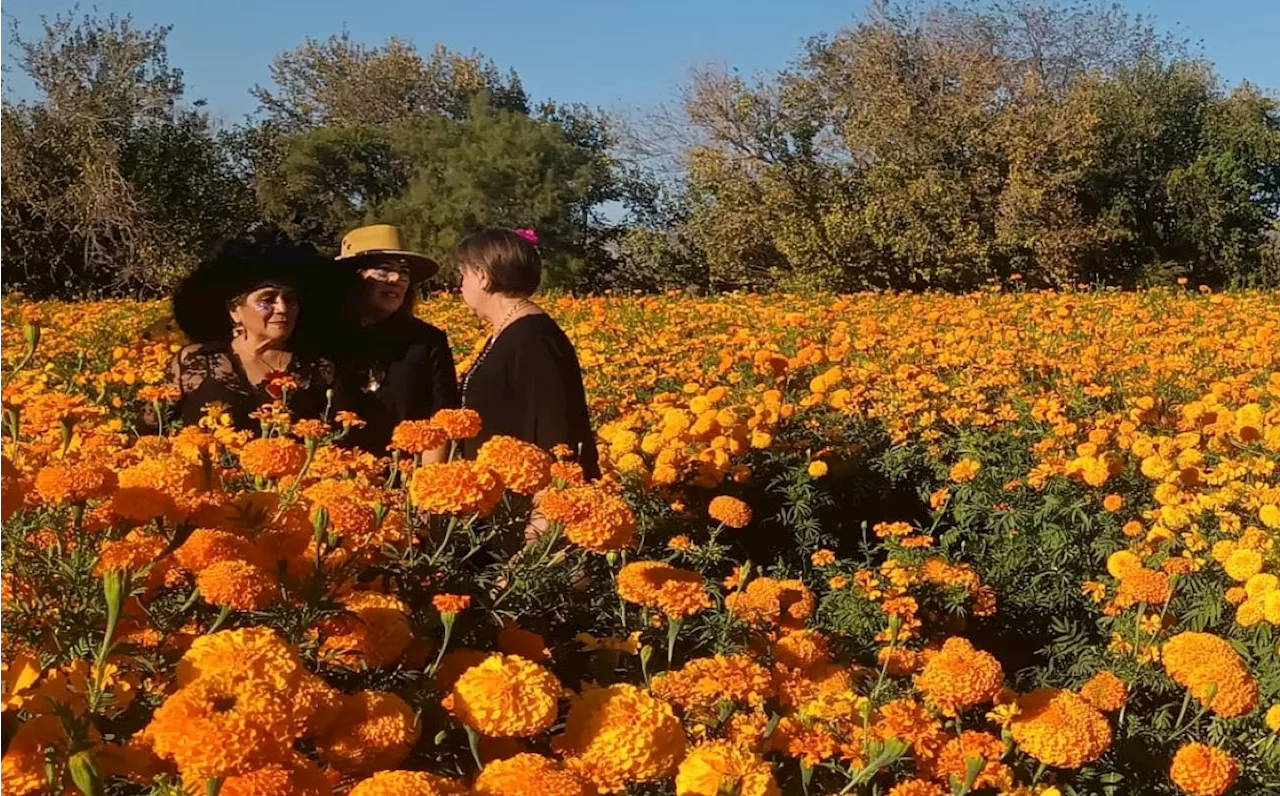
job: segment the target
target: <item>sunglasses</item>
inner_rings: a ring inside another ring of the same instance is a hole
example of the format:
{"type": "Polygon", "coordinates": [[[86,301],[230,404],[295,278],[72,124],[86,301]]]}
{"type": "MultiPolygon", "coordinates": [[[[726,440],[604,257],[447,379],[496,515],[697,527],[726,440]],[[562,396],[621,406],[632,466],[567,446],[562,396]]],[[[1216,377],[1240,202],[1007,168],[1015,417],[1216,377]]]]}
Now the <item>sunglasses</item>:
{"type": "Polygon", "coordinates": [[[377,281],[392,284],[411,281],[412,271],[408,265],[401,262],[388,262],[362,268],[360,272],[362,276],[377,281]]]}

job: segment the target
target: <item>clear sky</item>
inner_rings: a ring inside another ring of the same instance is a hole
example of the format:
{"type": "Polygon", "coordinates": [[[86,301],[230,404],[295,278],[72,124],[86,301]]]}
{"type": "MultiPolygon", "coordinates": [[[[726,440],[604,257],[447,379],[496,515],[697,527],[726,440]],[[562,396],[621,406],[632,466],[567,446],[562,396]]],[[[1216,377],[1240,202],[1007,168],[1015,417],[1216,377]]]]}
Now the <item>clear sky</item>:
{"type": "MultiPolygon", "coordinates": [[[[247,89],[268,80],[268,63],[277,52],[297,46],[306,36],[325,38],[346,26],[358,40],[377,44],[393,34],[413,40],[426,52],[438,41],[457,51],[478,50],[505,68],[515,68],[532,98],[584,103],[619,110],[647,107],[670,98],[693,66],[710,61],[727,63],[750,73],[780,69],[796,56],[808,35],[838,30],[866,6],[863,0],[543,0],[531,3],[508,0],[347,0],[222,0],[218,3],[184,0],[88,0],[81,7],[132,15],[142,25],[172,24],[168,53],[172,64],[184,70],[189,99],[205,98],[214,114],[232,123],[256,108],[247,89]]],[[[1160,28],[1189,39],[1231,85],[1246,79],[1273,90],[1280,90],[1280,55],[1275,42],[1280,26],[1280,0],[1122,0],[1130,11],[1155,16],[1160,28]]],[[[2,5],[6,22],[15,17],[25,35],[37,34],[39,15],[71,7],[71,0],[9,0],[2,5]]],[[[22,83],[10,72],[4,78],[22,95],[22,83]]]]}

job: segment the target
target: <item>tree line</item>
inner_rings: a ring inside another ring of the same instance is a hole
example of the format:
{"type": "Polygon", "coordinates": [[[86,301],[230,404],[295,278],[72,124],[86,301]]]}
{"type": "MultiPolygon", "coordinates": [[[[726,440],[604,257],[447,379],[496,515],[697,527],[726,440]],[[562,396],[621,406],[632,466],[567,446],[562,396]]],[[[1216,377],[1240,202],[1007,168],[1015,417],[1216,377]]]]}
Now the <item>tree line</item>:
{"type": "Polygon", "coordinates": [[[1032,286],[1104,285],[1135,287],[1181,277],[1215,286],[1280,286],[1280,108],[1274,95],[1247,83],[1228,89],[1209,64],[1141,18],[1095,0],[992,0],[902,8],[877,0],[847,29],[811,39],[786,70],[749,79],[730,69],[706,68],[691,76],[677,105],[622,119],[588,106],[530,99],[518,76],[478,53],[460,54],[438,45],[426,54],[403,38],[370,46],[342,33],[283,52],[270,64],[271,85],[251,89],[258,111],[235,126],[221,124],[185,93],[182,72],[168,62],[167,27],[138,28],[128,16],[61,16],[44,20],[38,37],[10,31],[11,59],[35,86],[34,98],[3,98],[3,289],[35,297],[158,296],[191,268],[211,243],[257,219],[272,220],[323,249],[334,250],[344,230],[374,220],[399,224],[414,247],[445,261],[456,240],[485,225],[536,226],[552,286],[581,291],[612,289],[969,289],[1015,277],[1032,286]]]}

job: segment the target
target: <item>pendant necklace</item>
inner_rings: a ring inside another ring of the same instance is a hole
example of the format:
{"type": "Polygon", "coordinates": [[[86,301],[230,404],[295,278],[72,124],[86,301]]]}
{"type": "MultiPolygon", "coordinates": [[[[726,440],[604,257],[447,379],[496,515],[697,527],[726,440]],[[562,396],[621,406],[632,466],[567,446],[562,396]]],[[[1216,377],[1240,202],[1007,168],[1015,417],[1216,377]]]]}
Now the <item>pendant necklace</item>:
{"type": "Polygon", "coordinates": [[[468,370],[462,381],[461,390],[462,404],[465,408],[468,388],[472,376],[478,369],[491,349],[499,335],[505,329],[513,315],[518,311],[531,303],[526,299],[522,299],[509,310],[496,327],[494,332],[488,340],[473,364],[468,370]]]}

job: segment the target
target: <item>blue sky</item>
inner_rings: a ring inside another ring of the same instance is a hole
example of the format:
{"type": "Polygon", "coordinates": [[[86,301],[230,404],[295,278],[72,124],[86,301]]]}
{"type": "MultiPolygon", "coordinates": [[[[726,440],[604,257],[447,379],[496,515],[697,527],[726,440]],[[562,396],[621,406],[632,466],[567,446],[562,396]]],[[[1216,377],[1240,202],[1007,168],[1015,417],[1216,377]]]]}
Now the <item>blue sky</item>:
{"type": "MultiPolygon", "coordinates": [[[[862,0],[838,2],[827,0],[542,0],[538,2],[439,0],[289,1],[95,0],[100,12],[130,13],[139,24],[173,24],[169,42],[170,63],[184,69],[189,99],[205,98],[214,114],[233,123],[256,107],[247,89],[269,80],[267,65],[276,53],[296,46],[307,36],[324,38],[347,27],[358,40],[377,43],[394,34],[413,40],[426,52],[436,41],[466,53],[476,48],[504,68],[516,68],[532,98],[585,103],[617,110],[644,108],[671,98],[692,67],[710,61],[726,62],[748,73],[776,70],[796,56],[805,37],[839,29],[865,7],[862,0]]],[[[1274,35],[1280,28],[1280,2],[1272,0],[1124,0],[1131,11],[1155,16],[1162,29],[1172,29],[1193,42],[1231,85],[1245,79],[1280,91],[1280,58],[1275,55],[1274,35]]],[[[2,7],[6,21],[15,17],[26,35],[38,33],[38,16],[72,6],[56,0],[10,0],[2,7]]],[[[24,94],[22,83],[10,72],[14,90],[24,94]]]]}

